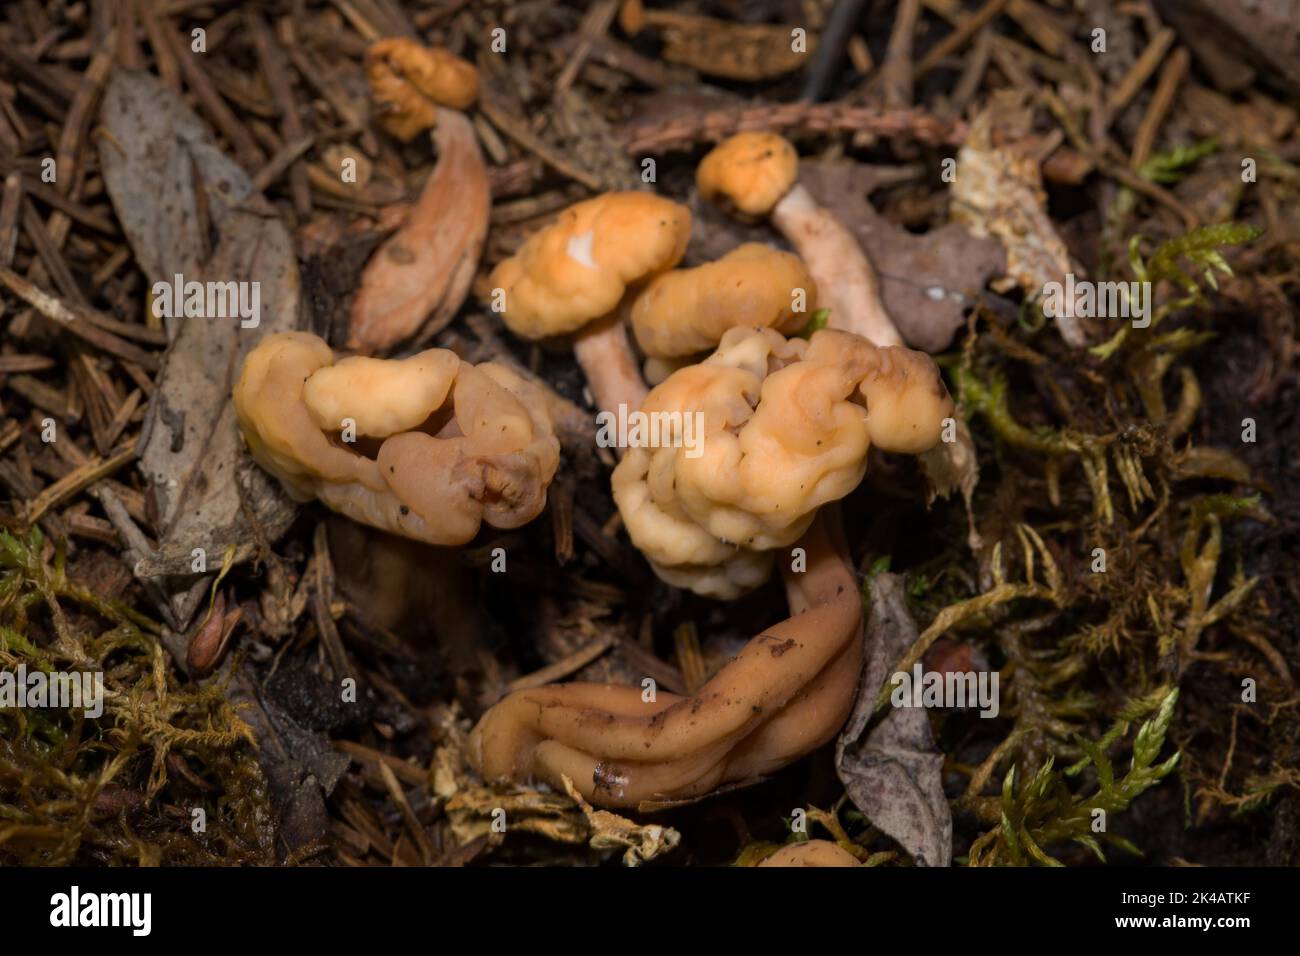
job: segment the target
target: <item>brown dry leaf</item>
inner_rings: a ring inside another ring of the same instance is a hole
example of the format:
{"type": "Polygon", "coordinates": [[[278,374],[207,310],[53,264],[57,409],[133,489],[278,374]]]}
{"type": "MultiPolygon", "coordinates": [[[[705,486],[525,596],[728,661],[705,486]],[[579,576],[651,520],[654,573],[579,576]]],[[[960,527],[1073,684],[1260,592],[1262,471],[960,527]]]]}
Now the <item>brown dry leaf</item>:
{"type": "Polygon", "coordinates": [[[449,323],[464,301],[475,273],[486,234],[491,200],[486,171],[473,126],[463,113],[444,109],[434,135],[440,159],[405,225],[379,248],[362,275],[361,286],[352,303],[348,346],[365,352],[385,352],[410,339],[415,347],[425,343],[449,323]]]}
{"type": "Polygon", "coordinates": [[[836,745],[836,770],[854,805],[879,829],[897,841],[919,865],[946,866],[951,864],[952,816],[942,785],[943,755],[937,751],[926,711],[921,708],[893,708],[868,731],[878,694],[890,675],[889,671],[915,642],[919,633],[908,609],[902,577],[882,572],[872,581],[870,612],[867,625],[867,660],[854,710],[836,745]]]}
{"type": "Polygon", "coordinates": [[[672,828],[656,824],[639,825],[628,819],[612,812],[594,809],[573,786],[571,779],[565,775],[562,779],[566,791],[583,812],[591,829],[590,846],[596,850],[624,848],[623,862],[626,866],[635,867],[673,849],[680,843],[681,834],[672,828]]]}
{"type": "Polygon", "coordinates": [[[664,46],[662,56],[666,61],[692,68],[705,75],[750,82],[780,77],[802,68],[817,44],[815,34],[806,34],[806,50],[794,50],[793,28],[781,25],[741,24],[697,15],[645,10],[644,24],[659,34],[664,46]]]}
{"type": "MultiPolygon", "coordinates": [[[[257,754],[278,819],[276,823],[277,838],[292,852],[312,845],[325,837],[330,817],[326,802],[350,765],[349,756],[336,750],[326,735],[303,725],[276,698],[295,697],[284,690],[285,681],[299,682],[308,679],[306,669],[284,674],[280,685],[266,688],[247,663],[242,663],[225,689],[228,698],[239,706],[241,714],[251,727],[256,741],[257,754]]],[[[295,688],[296,699],[302,699],[308,692],[306,688],[295,688]]]]}
{"type": "MultiPolygon", "coordinates": [[[[972,122],[966,144],[960,149],[952,191],[951,218],[968,226],[975,236],[993,236],[1001,242],[1007,254],[1007,270],[1029,298],[1038,299],[1049,282],[1063,282],[1067,272],[1083,273],[1072,265],[1065,245],[1046,211],[1046,195],[1042,187],[1041,158],[1032,148],[1034,141],[1027,136],[1005,135],[1009,116],[1020,115],[997,97],[972,122]]],[[[1086,344],[1085,334],[1076,317],[1061,315],[1056,320],[1062,336],[1071,346],[1081,347],[1086,344]]]]}
{"type": "Polygon", "coordinates": [[[1004,272],[1006,258],[998,242],[974,236],[961,225],[952,222],[919,236],[893,224],[875,210],[868,197],[882,182],[877,168],[850,161],[803,163],[799,179],[821,205],[835,210],[837,216],[851,229],[878,273],[884,305],[909,346],[936,354],[946,349],[965,320],[965,313],[991,278],[1004,272]]]}
{"type": "MultiPolygon", "coordinates": [[[[253,191],[248,175],[218,148],[208,128],[171,89],[152,75],[118,69],[108,84],[99,116],[104,130],[98,147],[107,190],[136,259],[151,284],[182,275],[185,281],[243,283],[249,297],[256,282],[261,316],[255,327],[242,328],[240,318],[173,318],[165,321],[171,342],[149,406],[141,438],[140,455],[158,535],[157,551],[136,566],[139,576],[191,575],[194,549],[203,548],[210,562],[234,544],[238,561],[250,557],[260,537],[274,539],[291,521],[295,508],[262,470],[247,465],[231,401],[232,388],[244,355],[266,334],[296,327],[300,282],[291,240],[272,205],[253,191]],[[253,530],[241,505],[241,496],[256,517],[258,533],[253,530]]],[[[183,627],[196,603],[175,594],[172,610],[183,627]]]]}

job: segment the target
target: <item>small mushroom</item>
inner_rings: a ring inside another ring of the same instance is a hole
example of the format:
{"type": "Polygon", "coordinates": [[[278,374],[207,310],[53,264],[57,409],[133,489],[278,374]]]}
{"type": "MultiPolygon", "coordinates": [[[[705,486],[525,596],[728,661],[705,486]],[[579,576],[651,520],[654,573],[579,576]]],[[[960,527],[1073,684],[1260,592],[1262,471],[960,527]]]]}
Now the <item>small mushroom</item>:
{"type": "Polygon", "coordinates": [[[402,227],[380,246],[367,264],[350,311],[348,347],[365,352],[385,352],[408,339],[420,346],[447,325],[463,303],[473,279],[487,231],[491,200],[487,173],[472,124],[464,114],[448,110],[434,133],[439,159],[418,200],[402,227]]]}
{"type": "Polygon", "coordinates": [[[753,783],[831,740],[849,713],[862,663],[862,607],[852,569],[819,520],[800,541],[807,553],[807,570],[785,572],[791,616],[756,637],[690,698],[659,691],[648,700],[641,687],[575,682],[514,692],[490,709],[471,733],[470,761],[488,782],[544,780],[559,788],[566,775],[586,800],[602,806],[629,807],[699,798],[724,785],[753,783]]]}
{"type": "Polygon", "coordinates": [[[516,254],[500,263],[491,274],[490,285],[501,293],[504,323],[516,334],[534,340],[573,333],[575,358],[584,370],[597,409],[615,412],[620,404],[635,410],[647,393],[617,308],[630,287],[671,268],[681,260],[690,234],[690,211],[677,204],[645,192],[612,192],[576,204],[563,211],[555,221],[525,241],[516,254]]]}
{"type": "Polygon", "coordinates": [[[818,205],[807,190],[797,182],[798,158],[793,143],[772,132],[742,132],[727,138],[705,156],[697,169],[697,186],[703,198],[728,208],[742,218],[759,219],[769,215],[772,223],[796,249],[822,291],[821,305],[830,309],[833,326],[859,334],[878,346],[902,346],[903,340],[883,304],[878,277],[851,231],[830,211],[818,205]]]}
{"type": "Polygon", "coordinates": [[[635,297],[630,310],[630,319],[637,343],[646,356],[656,359],[677,359],[715,348],[728,329],[740,326],[773,328],[787,336],[806,326],[817,298],[817,285],[798,256],[758,243],[745,243],[715,261],[692,268],[668,271],[649,281],[635,297]]]}
{"type": "Polygon", "coordinates": [[[395,37],[378,40],[367,49],[364,66],[379,120],[387,131],[405,143],[436,124],[439,105],[460,110],[467,109],[477,98],[479,81],[477,68],[442,48],[428,48],[413,39],[395,37]]]}
{"type": "Polygon", "coordinates": [[[301,501],[316,497],[330,508],[364,524],[434,545],[462,545],[473,538],[483,521],[497,528],[516,528],[535,518],[545,505],[546,492],[558,464],[559,446],[536,388],[505,367],[491,363],[472,366],[448,350],[431,349],[398,361],[355,356],[338,360],[323,339],[300,331],[267,335],[247,357],[234,391],[235,412],[253,457],[301,501]]]}
{"type": "Polygon", "coordinates": [[[931,357],[902,347],[877,348],[860,336],[835,330],[819,330],[809,340],[787,339],[771,329],[736,328],[725,333],[717,350],[701,363],[678,370],[649,393],[640,410],[677,428],[657,447],[631,447],[612,475],[613,496],[631,539],[665,582],[705,595],[729,600],[761,584],[769,574],[772,550],[791,545],[808,528],[818,508],[853,491],[866,472],[868,447],[916,455],[935,445],[953,405],[931,357]],[[700,420],[702,432],[687,443],[683,429],[688,420],[700,420]]]}
{"type": "Polygon", "coordinates": [[[857,867],[861,865],[857,858],[837,844],[826,840],[809,840],[804,842],[792,844],[783,847],[759,863],[758,867],[857,867]]]}

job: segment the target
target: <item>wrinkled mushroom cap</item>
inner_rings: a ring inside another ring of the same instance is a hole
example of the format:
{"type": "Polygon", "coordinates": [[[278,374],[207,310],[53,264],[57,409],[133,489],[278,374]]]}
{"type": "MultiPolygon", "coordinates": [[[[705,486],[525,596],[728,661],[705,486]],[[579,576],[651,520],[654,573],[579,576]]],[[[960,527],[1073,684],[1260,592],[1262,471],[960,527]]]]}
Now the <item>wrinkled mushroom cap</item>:
{"type": "Polygon", "coordinates": [[[705,199],[730,208],[748,217],[756,218],[765,217],[795,183],[798,167],[798,155],[792,143],[777,134],[768,132],[740,132],[723,141],[704,157],[697,169],[696,180],[699,191],[705,199]]]}
{"type": "Polygon", "coordinates": [[[504,323],[515,333],[532,340],[569,333],[614,311],[629,285],[677,265],[684,254],[690,231],[691,215],[685,207],[646,192],[613,192],[577,203],[560,214],[555,221],[530,237],[512,257],[500,263],[491,274],[490,286],[504,290],[504,323]]]}
{"type": "Polygon", "coordinates": [[[489,363],[474,367],[447,350],[432,349],[399,361],[355,357],[335,363],[331,348],[315,335],[295,331],[267,336],[248,356],[234,391],[236,415],[253,457],[301,501],[315,497],[333,509],[363,523],[433,545],[459,545],[473,538],[483,521],[500,528],[515,528],[534,518],[545,505],[547,489],[558,464],[558,446],[544,404],[531,385],[505,367],[489,363]],[[355,430],[355,442],[343,440],[355,430]]]}
{"type": "Polygon", "coordinates": [[[474,66],[443,49],[426,47],[411,38],[394,38],[381,39],[370,46],[365,56],[365,70],[378,115],[387,130],[402,141],[409,141],[436,122],[437,106],[441,105],[454,109],[466,109],[476,101],[478,90],[478,72],[474,66]]]}
{"type": "Polygon", "coordinates": [[[855,334],[821,329],[809,340],[787,339],[771,329],[729,329],[715,353],[700,364],[680,369],[649,393],[641,411],[672,424],[659,447],[631,447],[612,475],[613,495],[631,539],[665,581],[713,597],[733,598],[762,582],[768,566],[753,555],[788,546],[806,530],[818,508],[853,491],[865,474],[868,449],[873,442],[886,450],[917,453],[938,443],[943,420],[953,407],[931,358],[902,348],[878,348],[855,334]],[[694,450],[685,431],[688,420],[702,422],[694,450]]]}
{"type": "Polygon", "coordinates": [[[741,326],[772,328],[789,335],[806,325],[816,302],[817,286],[799,256],[758,243],[744,243],[718,260],[694,268],[669,271],[654,278],[637,295],[629,315],[638,344],[648,357],[675,358],[714,348],[728,329],[741,326]]]}

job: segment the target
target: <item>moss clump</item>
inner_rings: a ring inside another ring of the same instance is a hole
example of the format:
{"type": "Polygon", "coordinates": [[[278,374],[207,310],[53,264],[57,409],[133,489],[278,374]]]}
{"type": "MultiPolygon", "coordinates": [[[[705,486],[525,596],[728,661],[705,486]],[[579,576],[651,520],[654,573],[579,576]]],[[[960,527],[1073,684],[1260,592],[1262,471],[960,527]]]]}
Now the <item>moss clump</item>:
{"type": "Polygon", "coordinates": [[[123,602],[103,598],[68,575],[63,548],[52,546],[35,527],[23,538],[0,530],[0,668],[103,674],[103,710],[97,719],[71,708],[0,708],[0,863],[24,865],[149,864],[226,864],[274,862],[272,818],[261,771],[249,747],[252,733],[217,685],[178,684],[164,654],[156,624],[123,602]]]}

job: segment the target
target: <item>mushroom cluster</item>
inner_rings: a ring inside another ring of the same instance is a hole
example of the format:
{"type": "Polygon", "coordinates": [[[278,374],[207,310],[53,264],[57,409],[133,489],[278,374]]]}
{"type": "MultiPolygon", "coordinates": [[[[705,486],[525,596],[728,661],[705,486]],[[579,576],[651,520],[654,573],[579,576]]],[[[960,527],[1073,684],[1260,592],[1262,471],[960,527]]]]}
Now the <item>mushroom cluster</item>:
{"type": "Polygon", "coordinates": [[[618,309],[630,287],[675,266],[684,257],[692,220],[688,210],[674,202],[643,192],[614,192],[577,203],[563,212],[554,222],[529,238],[515,255],[496,266],[489,282],[500,292],[503,321],[515,334],[533,340],[573,334],[574,356],[586,375],[597,408],[613,412],[621,405],[636,409],[646,394],[618,309]]]}
{"type": "MultiPolygon", "coordinates": [[[[693,223],[687,207],[648,192],[614,192],[572,204],[494,268],[486,290],[509,330],[528,340],[569,339],[600,412],[628,411],[661,423],[654,441],[621,440],[611,491],[628,536],[664,582],[710,597],[730,600],[764,583],[779,563],[790,616],[757,636],[690,696],[609,684],[571,683],[518,690],[490,707],[470,736],[470,759],[488,782],[567,781],[594,804],[644,807],[695,799],[722,787],[755,781],[831,740],[849,714],[862,666],[862,606],[835,504],[862,482],[870,448],[917,455],[935,447],[953,406],[932,359],[904,347],[886,314],[871,303],[874,275],[852,235],[796,183],[798,160],[793,146],[773,133],[742,133],[710,152],[698,170],[699,193],[748,218],[768,216],[795,252],[747,242],[716,260],[681,269],[693,223]],[[830,307],[832,327],[801,337],[818,307],[830,307]],[[653,391],[642,377],[641,358],[655,367],[653,391]]],[[[515,529],[540,514],[560,456],[542,387],[499,364],[470,365],[448,349],[431,349],[399,359],[336,355],[322,339],[296,331],[267,337],[248,356],[234,392],[235,411],[253,457],[299,499],[314,498],[360,523],[431,545],[465,544],[486,524],[515,529]]],[[[403,141],[434,124],[439,105],[453,108],[438,124],[439,165],[408,222],[371,263],[352,312],[348,347],[368,353],[417,346],[451,320],[475,272],[487,220],[487,186],[472,124],[457,112],[477,95],[474,67],[406,40],[383,40],[370,49],[366,66],[382,124],[403,141]]],[[[767,865],[829,865],[855,862],[833,846],[776,855],[767,865]]]]}
{"type": "Polygon", "coordinates": [[[484,521],[497,528],[517,528],[540,514],[559,460],[559,445],[536,387],[505,367],[491,363],[472,366],[447,349],[430,349],[397,361],[355,356],[338,360],[326,342],[306,332],[267,335],[248,356],[233,394],[237,418],[253,457],[299,500],[317,498],[332,509],[364,524],[433,545],[461,545],[472,539],[484,521]]]}
{"type": "MultiPolygon", "coordinates": [[[[626,406],[658,425],[653,442],[625,441],[612,478],[613,497],[629,537],[663,581],[708,597],[733,599],[767,580],[781,548],[800,558],[780,561],[791,617],[759,635],[692,696],[645,692],[641,687],[575,683],[526,689],[508,695],[485,714],[471,737],[471,760],[487,781],[571,783],[587,799],[599,805],[649,807],[698,798],[722,786],[749,783],[815,749],[835,735],[851,707],[862,662],[861,599],[842,544],[836,504],[862,481],[870,448],[919,455],[937,446],[954,407],[932,359],[906,348],[879,300],[874,273],[853,236],[796,183],[797,156],[792,145],[774,134],[739,134],[712,151],[699,167],[699,193],[747,217],[769,216],[798,254],[750,243],[694,268],[680,268],[691,226],[686,208],[644,193],[614,193],[574,205],[497,268],[491,279],[506,326],[530,340],[571,333],[598,410],[626,406]],[[646,363],[664,374],[648,393],[625,328],[629,325],[646,363]],[[833,327],[799,337],[817,306],[830,307],[833,327]]],[[[822,853],[790,860],[795,865],[845,864],[848,854],[822,853]]]]}
{"type": "Polygon", "coordinates": [[[816,331],[809,340],[784,337],[770,328],[734,328],[725,333],[717,350],[702,363],[680,369],[650,392],[641,410],[679,426],[692,414],[703,423],[698,455],[672,434],[658,447],[631,447],[613,473],[613,495],[630,537],[665,582],[708,596],[729,600],[762,583],[770,572],[772,550],[789,546],[806,531],[818,507],[844,497],[862,481],[869,447],[915,455],[935,445],[953,405],[930,357],[902,347],[877,348],[858,335],[832,330],[816,331]]]}

